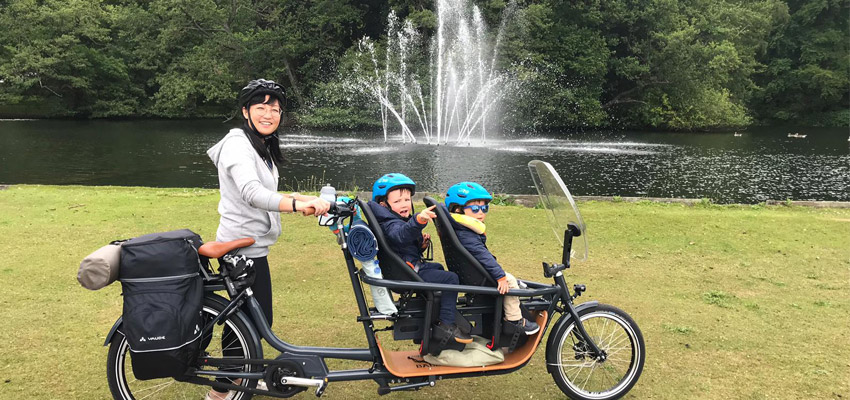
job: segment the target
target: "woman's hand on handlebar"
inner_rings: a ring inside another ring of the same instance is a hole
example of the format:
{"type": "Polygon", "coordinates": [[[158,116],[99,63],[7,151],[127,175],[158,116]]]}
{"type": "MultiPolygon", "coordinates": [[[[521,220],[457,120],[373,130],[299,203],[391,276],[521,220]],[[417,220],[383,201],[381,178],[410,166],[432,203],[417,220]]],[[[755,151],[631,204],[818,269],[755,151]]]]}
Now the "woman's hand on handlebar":
{"type": "Polygon", "coordinates": [[[311,215],[319,216],[327,214],[327,213],[330,208],[330,203],[323,199],[317,197],[313,197],[313,198],[305,203],[301,208],[302,214],[306,216],[311,215]]]}

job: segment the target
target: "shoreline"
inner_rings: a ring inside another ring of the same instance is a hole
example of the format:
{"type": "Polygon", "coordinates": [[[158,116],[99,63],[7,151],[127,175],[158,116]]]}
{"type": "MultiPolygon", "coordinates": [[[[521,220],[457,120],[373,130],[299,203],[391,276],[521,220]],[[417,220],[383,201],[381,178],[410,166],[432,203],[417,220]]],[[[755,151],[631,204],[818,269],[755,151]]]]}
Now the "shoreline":
{"type": "MultiPolygon", "coordinates": [[[[587,201],[637,203],[642,202],[672,204],[681,204],[690,206],[701,205],[730,206],[753,206],[757,205],[782,206],[791,206],[815,208],[827,208],[850,209],[850,201],[826,201],[804,200],[776,200],[768,199],[761,203],[715,203],[709,199],[646,197],[620,196],[583,196],[577,195],[573,198],[581,203],[587,201]]],[[[495,193],[493,197],[505,203],[530,208],[536,207],[538,200],[537,195],[495,193]]],[[[66,185],[18,184],[0,184],[0,191],[7,190],[14,186],[53,186],[57,187],[68,186],[73,186],[99,188],[131,188],[138,187],[152,189],[217,190],[212,188],[168,188],[137,186],[108,186],[66,185]]],[[[418,192],[413,197],[413,201],[421,201],[426,195],[442,199],[442,194],[435,192],[418,192]]],[[[361,198],[371,198],[371,191],[358,191],[357,196],[361,198]]]]}

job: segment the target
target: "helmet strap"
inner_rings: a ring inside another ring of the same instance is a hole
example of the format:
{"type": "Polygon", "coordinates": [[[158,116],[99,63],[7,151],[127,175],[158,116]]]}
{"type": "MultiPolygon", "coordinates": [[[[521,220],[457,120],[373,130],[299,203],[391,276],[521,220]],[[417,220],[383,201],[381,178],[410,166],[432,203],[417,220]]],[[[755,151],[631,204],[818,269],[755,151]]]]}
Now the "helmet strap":
{"type": "Polygon", "coordinates": [[[268,147],[267,139],[273,136],[277,137],[277,132],[273,133],[272,135],[264,136],[257,131],[249,118],[243,125],[243,130],[250,140],[254,148],[263,160],[272,160],[271,152],[268,147]]]}

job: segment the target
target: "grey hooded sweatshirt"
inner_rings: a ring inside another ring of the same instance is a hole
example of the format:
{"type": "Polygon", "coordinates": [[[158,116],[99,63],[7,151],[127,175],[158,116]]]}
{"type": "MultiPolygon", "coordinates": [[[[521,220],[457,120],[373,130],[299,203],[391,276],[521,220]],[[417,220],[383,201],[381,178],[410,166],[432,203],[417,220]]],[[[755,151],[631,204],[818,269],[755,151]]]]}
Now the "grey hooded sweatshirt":
{"type": "Polygon", "coordinates": [[[271,167],[262,159],[252,146],[249,139],[241,129],[232,129],[224,138],[206,152],[218,169],[218,173],[221,197],[218,208],[220,222],[216,235],[216,241],[229,241],[248,237],[256,239],[255,244],[238,252],[252,258],[268,256],[269,246],[275,243],[281,232],[279,205],[283,197],[277,191],[279,177],[277,167],[272,163],[271,167]]]}

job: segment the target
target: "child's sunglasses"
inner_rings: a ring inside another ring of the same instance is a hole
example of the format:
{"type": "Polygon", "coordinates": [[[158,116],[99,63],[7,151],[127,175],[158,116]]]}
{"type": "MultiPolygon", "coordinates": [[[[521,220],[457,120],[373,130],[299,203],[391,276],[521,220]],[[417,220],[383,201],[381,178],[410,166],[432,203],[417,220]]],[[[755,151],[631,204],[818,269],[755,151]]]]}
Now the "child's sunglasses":
{"type": "Polygon", "coordinates": [[[480,211],[486,214],[489,210],[489,205],[472,205],[463,207],[464,209],[468,209],[472,211],[473,213],[477,213],[480,211]]]}

